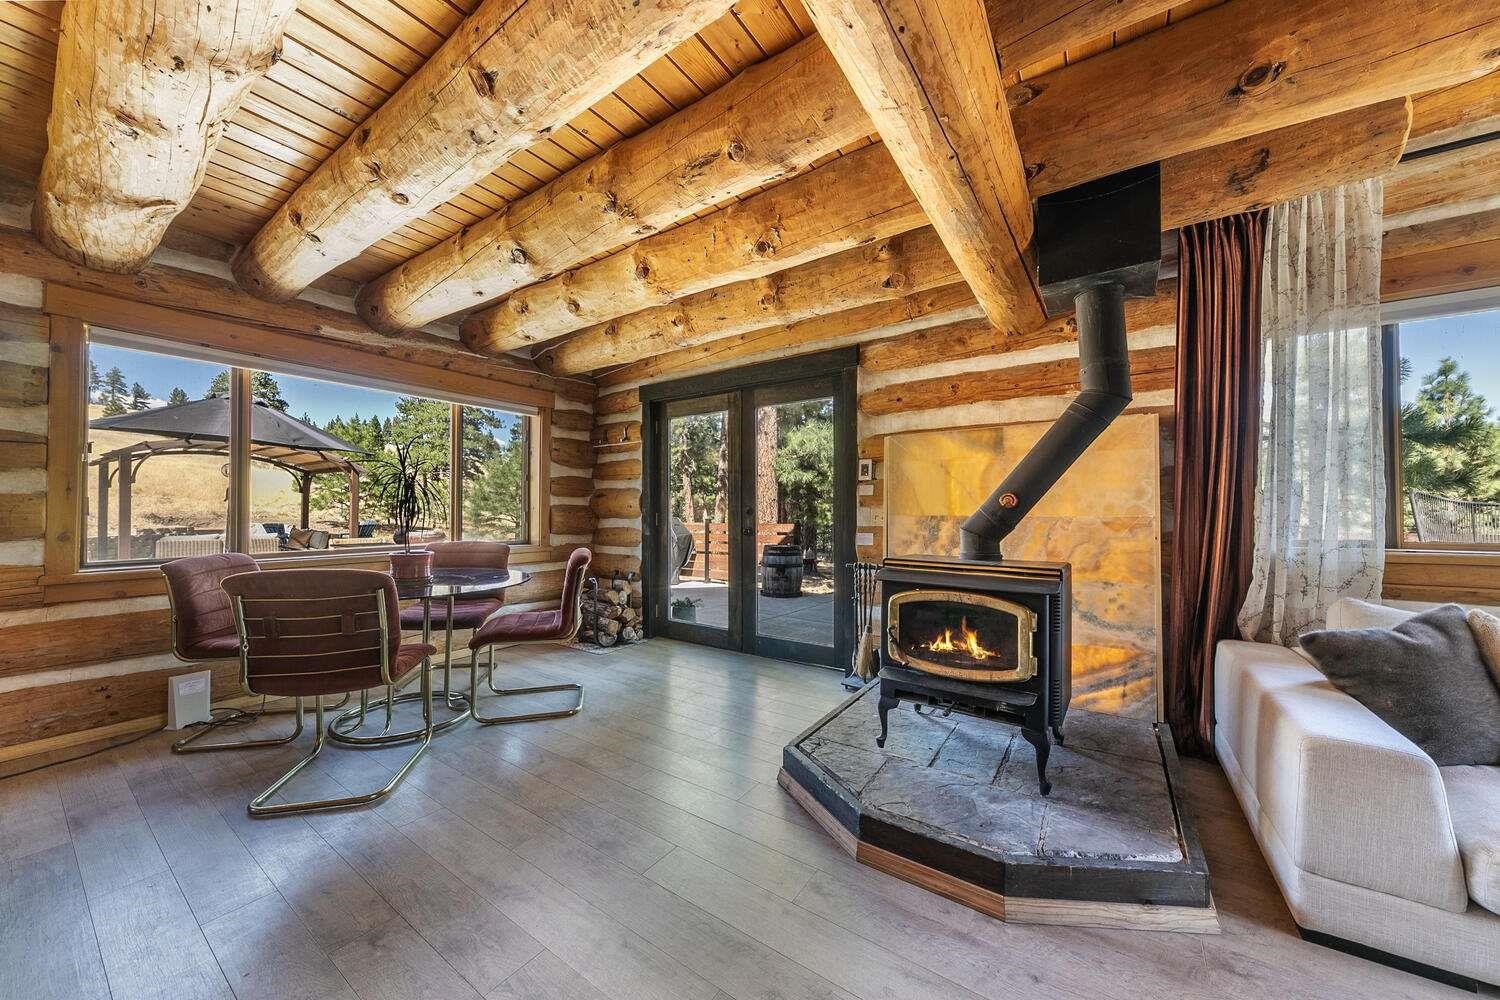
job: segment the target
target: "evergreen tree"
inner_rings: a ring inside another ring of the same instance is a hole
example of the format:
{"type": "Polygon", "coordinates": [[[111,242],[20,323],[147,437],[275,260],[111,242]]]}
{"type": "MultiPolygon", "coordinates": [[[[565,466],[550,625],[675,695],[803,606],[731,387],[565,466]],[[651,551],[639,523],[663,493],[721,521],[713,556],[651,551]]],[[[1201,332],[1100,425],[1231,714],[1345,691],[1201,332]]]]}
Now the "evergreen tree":
{"type": "Polygon", "coordinates": [[[831,407],[827,402],[821,401],[783,408],[782,421],[785,430],[780,436],[774,463],[777,481],[789,521],[796,524],[804,553],[814,557],[831,536],[834,435],[831,407]]]}
{"type": "Polygon", "coordinates": [[[126,412],[125,400],[128,390],[122,370],[117,366],[110,369],[104,378],[102,399],[104,416],[116,416],[126,412]]]}
{"type": "Polygon", "coordinates": [[[137,381],[131,388],[131,399],[129,405],[129,409],[133,411],[139,411],[147,409],[150,404],[150,396],[146,389],[137,381]]]}
{"type": "MultiPolygon", "coordinates": [[[[281,394],[281,389],[273,374],[266,372],[253,372],[251,379],[252,398],[283,413],[288,411],[288,404],[281,394]]],[[[230,393],[230,372],[226,369],[219,372],[210,383],[205,398],[216,396],[228,397],[230,393]]]]}
{"type": "Polygon", "coordinates": [[[501,420],[492,413],[464,408],[465,426],[465,472],[462,498],[465,536],[509,540],[521,538],[524,532],[525,484],[523,476],[525,460],[526,439],[523,418],[513,418],[503,444],[487,432],[482,432],[483,444],[470,444],[470,413],[482,414],[500,424],[501,420]]]}
{"type": "Polygon", "coordinates": [[[174,387],[169,395],[168,401],[170,405],[180,405],[189,402],[187,394],[181,387],[174,387]]]}
{"type": "Polygon", "coordinates": [[[97,366],[91,359],[88,364],[87,388],[91,399],[97,396],[102,387],[102,379],[97,366]]]}
{"type": "MultiPolygon", "coordinates": [[[[1473,389],[1470,376],[1452,357],[1444,357],[1435,370],[1424,376],[1414,401],[1402,406],[1400,417],[1402,440],[1401,460],[1403,481],[1406,488],[1457,499],[1480,500],[1500,499],[1500,429],[1485,398],[1473,389]]],[[[1401,377],[1406,378],[1411,367],[1403,361],[1401,377]]]]}

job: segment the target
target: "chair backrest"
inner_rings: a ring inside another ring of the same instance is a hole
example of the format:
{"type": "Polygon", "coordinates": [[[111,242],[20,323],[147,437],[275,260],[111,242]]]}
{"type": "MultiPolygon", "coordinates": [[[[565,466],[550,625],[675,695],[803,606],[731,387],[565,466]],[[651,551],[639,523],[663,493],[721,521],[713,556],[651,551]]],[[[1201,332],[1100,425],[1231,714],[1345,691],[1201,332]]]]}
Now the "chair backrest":
{"type": "Polygon", "coordinates": [[[247,688],[257,694],[307,695],[340,693],[387,682],[400,645],[398,594],[392,577],[376,571],[348,569],[286,569],[238,575],[226,579],[222,585],[232,601],[241,641],[242,672],[247,688]]]}
{"type": "Polygon", "coordinates": [[[583,584],[591,562],[592,554],[587,547],[579,547],[570,554],[565,569],[561,602],[561,611],[564,628],[571,634],[576,633],[581,625],[581,600],[583,584]]]}
{"type": "Polygon", "coordinates": [[[218,553],[177,559],[160,567],[166,582],[172,621],[173,652],[182,659],[195,659],[191,651],[198,642],[208,637],[231,632],[235,626],[232,604],[221,583],[229,576],[257,572],[259,567],[251,556],[238,553],[218,553]]]}
{"type": "Polygon", "coordinates": [[[502,570],[508,568],[510,548],[507,544],[484,540],[459,540],[455,541],[435,541],[426,543],[422,547],[434,552],[433,565],[437,567],[464,567],[502,570]]]}

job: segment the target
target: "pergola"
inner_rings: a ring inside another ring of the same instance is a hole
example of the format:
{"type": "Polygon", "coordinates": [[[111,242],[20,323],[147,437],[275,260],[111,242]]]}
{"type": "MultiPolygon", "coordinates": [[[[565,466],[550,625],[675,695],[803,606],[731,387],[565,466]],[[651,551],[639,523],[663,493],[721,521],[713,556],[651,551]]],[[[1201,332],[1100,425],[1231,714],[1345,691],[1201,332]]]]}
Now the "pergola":
{"type": "MultiPolygon", "coordinates": [[[[226,396],[211,396],[204,399],[91,420],[91,429],[148,434],[154,437],[106,452],[88,461],[97,471],[97,539],[101,549],[109,536],[108,493],[112,478],[119,477],[117,520],[118,552],[130,551],[132,488],[141,465],[149,458],[164,455],[229,455],[230,399],[226,396]]],[[[339,453],[359,452],[358,447],[255,399],[252,410],[250,460],[286,470],[297,478],[300,495],[300,527],[309,528],[312,479],[320,473],[344,473],[349,482],[349,533],[352,538],[359,532],[359,483],[364,469],[339,453]]]]}

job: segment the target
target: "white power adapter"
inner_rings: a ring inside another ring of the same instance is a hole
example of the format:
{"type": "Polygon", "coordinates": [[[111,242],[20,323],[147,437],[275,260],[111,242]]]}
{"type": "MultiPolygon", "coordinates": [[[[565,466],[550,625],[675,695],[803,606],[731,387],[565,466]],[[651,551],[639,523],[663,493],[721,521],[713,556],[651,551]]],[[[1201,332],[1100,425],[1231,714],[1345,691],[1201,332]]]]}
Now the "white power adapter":
{"type": "Polygon", "coordinates": [[[195,723],[212,721],[211,708],[211,671],[204,671],[174,676],[168,679],[168,700],[167,729],[180,730],[195,723]]]}

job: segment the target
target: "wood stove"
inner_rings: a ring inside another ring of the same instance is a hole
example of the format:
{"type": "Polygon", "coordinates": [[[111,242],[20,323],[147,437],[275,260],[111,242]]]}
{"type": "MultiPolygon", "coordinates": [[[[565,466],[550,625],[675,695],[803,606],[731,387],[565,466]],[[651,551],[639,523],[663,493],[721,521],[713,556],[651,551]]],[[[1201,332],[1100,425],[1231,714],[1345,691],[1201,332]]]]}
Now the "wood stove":
{"type": "Polygon", "coordinates": [[[1041,793],[1051,792],[1046,770],[1052,735],[1060,741],[1070,693],[1070,569],[1066,565],[1002,561],[1000,544],[1132,400],[1124,298],[1154,293],[1159,262],[1160,165],[1148,164],[1040,198],[1036,210],[1037,287],[1050,315],[1072,306],[1078,330],[1080,391],[1039,441],[960,527],[960,559],[887,559],[880,574],[885,626],[879,684],[880,747],[885,745],[889,712],[903,697],[973,712],[1001,714],[1019,719],[1025,739],[1034,747],[1041,793]]]}
{"type": "Polygon", "coordinates": [[[1035,751],[1042,794],[1051,791],[1046,771],[1051,735],[1060,741],[1071,690],[1070,630],[1071,614],[1070,568],[1068,564],[931,558],[886,559],[879,576],[885,627],[882,643],[879,713],[882,731],[876,742],[883,748],[888,731],[888,713],[902,698],[927,705],[1016,720],[1035,751]]]}

